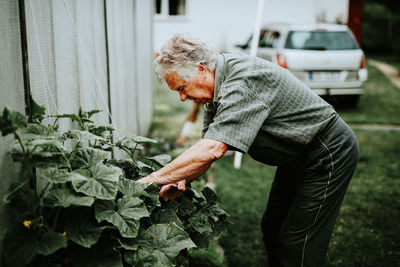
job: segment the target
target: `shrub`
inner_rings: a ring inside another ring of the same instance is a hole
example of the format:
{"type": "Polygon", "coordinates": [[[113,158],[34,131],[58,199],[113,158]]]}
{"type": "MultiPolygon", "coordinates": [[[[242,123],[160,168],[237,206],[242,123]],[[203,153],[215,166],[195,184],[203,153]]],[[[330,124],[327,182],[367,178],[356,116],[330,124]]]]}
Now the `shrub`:
{"type": "Polygon", "coordinates": [[[16,142],[9,152],[13,161],[21,163],[20,182],[12,185],[10,191],[4,198],[10,210],[11,227],[7,232],[4,241],[3,261],[6,266],[87,266],[163,266],[188,265],[187,249],[197,247],[206,248],[211,237],[219,235],[225,228],[227,214],[217,206],[217,197],[213,191],[207,187],[203,189],[201,194],[190,188],[175,200],[165,201],[159,197],[159,187],[154,184],[143,184],[136,181],[168,163],[171,157],[167,155],[146,156],[146,148],[156,141],[142,136],[130,136],[114,141],[114,128],[110,126],[96,126],[91,118],[98,110],[53,116],[54,123],[48,125],[44,125],[45,109],[33,102],[33,122],[28,123],[28,118],[23,114],[4,108],[0,118],[0,128],[2,135],[13,134],[16,142]],[[67,118],[77,123],[78,130],[59,131],[58,120],[67,118]],[[125,152],[128,157],[115,158],[125,152]]]}

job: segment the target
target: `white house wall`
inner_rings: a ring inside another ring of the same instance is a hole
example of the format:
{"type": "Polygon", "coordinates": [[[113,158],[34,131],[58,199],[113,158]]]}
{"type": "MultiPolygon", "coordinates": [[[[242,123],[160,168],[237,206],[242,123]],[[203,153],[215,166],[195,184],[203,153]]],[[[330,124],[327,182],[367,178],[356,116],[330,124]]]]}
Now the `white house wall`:
{"type": "MultiPolygon", "coordinates": [[[[165,41],[169,39],[174,33],[189,33],[193,37],[204,40],[208,44],[222,51],[227,51],[235,44],[240,43],[247,39],[251,33],[254,24],[258,0],[186,0],[187,4],[185,18],[181,19],[154,19],[154,47],[155,51],[159,49],[165,41]]],[[[317,21],[317,16],[325,10],[327,20],[333,23],[334,19],[342,14],[347,20],[348,6],[348,0],[265,0],[262,23],[313,23],[317,21]]]]}

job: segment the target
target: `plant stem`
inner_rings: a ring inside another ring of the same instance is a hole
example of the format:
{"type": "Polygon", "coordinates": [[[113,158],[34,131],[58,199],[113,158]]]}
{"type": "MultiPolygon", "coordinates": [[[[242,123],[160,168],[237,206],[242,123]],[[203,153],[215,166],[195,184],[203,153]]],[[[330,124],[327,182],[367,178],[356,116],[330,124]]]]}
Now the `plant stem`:
{"type": "Polygon", "coordinates": [[[40,197],[40,198],[44,198],[43,197],[46,192],[48,188],[51,184],[52,183],[48,182],[45,187],[43,191],[41,192],[40,197]]]}
{"type": "Polygon", "coordinates": [[[57,146],[57,148],[61,153],[63,157],[66,161],[68,163],[68,167],[71,172],[73,171],[72,168],[72,167],[69,160],[66,156],[64,152],[59,148],[57,146]]]}
{"type": "Polygon", "coordinates": [[[133,161],[135,164],[136,162],[136,160],[135,160],[133,155],[130,150],[129,150],[126,148],[122,147],[122,151],[123,149],[130,157],[133,161]]]}
{"type": "Polygon", "coordinates": [[[57,210],[54,220],[53,219],[52,229],[54,232],[54,229],[56,225],[59,215],[61,208],[62,207],[58,207],[57,210]]]}
{"type": "Polygon", "coordinates": [[[4,196],[3,201],[6,203],[12,203],[6,199],[25,185],[31,180],[29,179],[26,180],[26,181],[22,183],[12,191],[6,195],[4,196]]]}
{"type": "Polygon", "coordinates": [[[14,135],[15,137],[18,141],[21,147],[22,151],[24,155],[25,160],[27,157],[26,151],[21,139],[19,135],[15,132],[14,131],[14,135]]]}
{"type": "Polygon", "coordinates": [[[53,123],[52,127],[53,131],[55,128],[56,123],[57,123],[59,118],[56,118],[53,123]]]}

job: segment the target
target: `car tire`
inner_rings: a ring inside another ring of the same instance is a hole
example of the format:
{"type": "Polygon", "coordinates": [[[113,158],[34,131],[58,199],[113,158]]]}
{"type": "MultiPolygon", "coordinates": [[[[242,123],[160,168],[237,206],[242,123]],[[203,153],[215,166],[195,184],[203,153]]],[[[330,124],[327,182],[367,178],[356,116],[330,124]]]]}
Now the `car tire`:
{"type": "Polygon", "coordinates": [[[344,97],[344,104],[345,104],[350,107],[355,107],[357,106],[360,99],[360,95],[349,95],[344,97]]]}

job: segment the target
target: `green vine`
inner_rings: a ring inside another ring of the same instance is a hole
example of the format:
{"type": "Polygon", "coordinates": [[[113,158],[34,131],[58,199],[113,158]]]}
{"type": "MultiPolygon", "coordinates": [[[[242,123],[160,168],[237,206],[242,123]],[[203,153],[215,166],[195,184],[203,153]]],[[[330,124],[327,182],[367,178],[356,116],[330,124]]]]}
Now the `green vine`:
{"type": "Polygon", "coordinates": [[[29,124],[26,116],[17,112],[4,109],[0,117],[0,130],[3,136],[13,134],[15,141],[9,152],[12,160],[21,164],[21,183],[12,185],[10,192],[3,198],[11,212],[11,223],[4,240],[3,258],[6,266],[77,266],[89,263],[100,266],[188,266],[188,252],[196,247],[206,248],[210,239],[220,234],[224,229],[228,215],[217,206],[217,198],[214,192],[207,187],[203,189],[201,194],[190,188],[175,200],[165,201],[159,197],[159,187],[153,184],[143,184],[136,181],[168,163],[172,158],[167,155],[145,155],[149,147],[157,141],[145,137],[137,136],[128,136],[114,142],[114,128],[110,126],[96,126],[91,117],[100,110],[84,111],[80,109],[78,114],[64,114],[46,117],[44,107],[33,102],[33,122],[29,124]],[[59,133],[58,123],[60,119],[69,119],[76,123],[79,129],[59,133]],[[128,158],[114,158],[114,153],[118,150],[126,152],[128,158]],[[44,118],[55,119],[49,126],[43,123],[44,118]],[[44,185],[39,189],[32,185],[44,185]]]}

